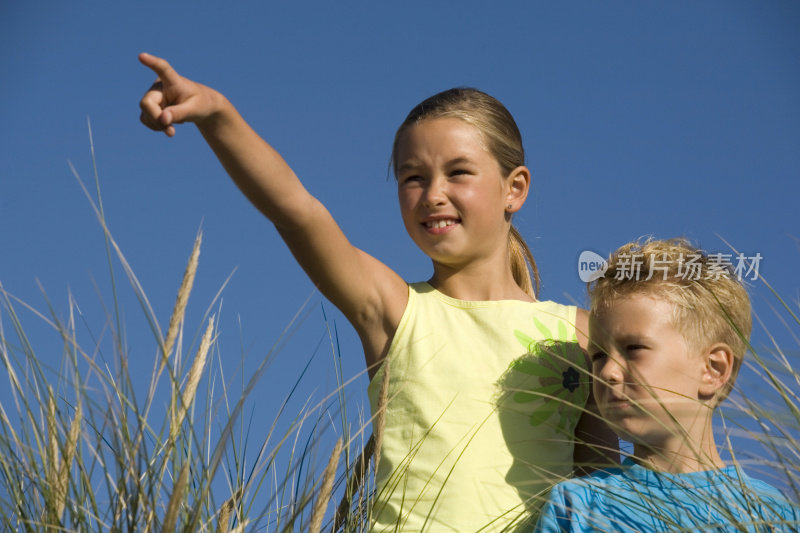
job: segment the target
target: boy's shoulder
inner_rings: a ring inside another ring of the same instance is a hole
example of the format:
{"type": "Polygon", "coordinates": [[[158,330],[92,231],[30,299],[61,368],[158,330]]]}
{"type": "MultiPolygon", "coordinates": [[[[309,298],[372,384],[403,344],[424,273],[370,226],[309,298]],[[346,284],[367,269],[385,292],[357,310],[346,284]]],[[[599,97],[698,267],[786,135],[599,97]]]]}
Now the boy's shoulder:
{"type": "Polygon", "coordinates": [[[565,519],[573,524],[571,531],[582,531],[578,525],[584,522],[589,526],[604,520],[625,531],[643,528],[654,531],[667,524],[682,524],[693,527],[699,523],[714,524],[750,523],[754,520],[764,523],[793,524],[796,528],[800,513],[797,504],[789,501],[778,489],[731,466],[716,470],[676,475],[653,471],[626,460],[620,467],[599,471],[583,477],[564,481],[554,486],[544,513],[565,519]]]}
{"type": "MultiPolygon", "coordinates": [[[[627,457],[620,466],[603,469],[584,476],[563,481],[555,485],[554,490],[566,492],[598,491],[607,496],[609,490],[633,488],[640,492],[642,486],[655,490],[671,491],[692,489],[696,491],[742,490],[785,501],[785,496],[775,487],[764,481],[750,476],[734,466],[729,466],[718,469],[680,474],[673,474],[651,470],[639,465],[627,457]]],[[[641,494],[650,494],[653,490],[649,490],[641,494]]]]}
{"type": "Polygon", "coordinates": [[[624,464],[619,467],[611,467],[593,472],[587,475],[562,481],[554,485],[550,494],[550,501],[554,500],[558,494],[562,498],[566,497],[571,500],[577,497],[588,500],[604,497],[608,491],[624,484],[631,484],[625,482],[627,475],[628,465],[624,464]]]}

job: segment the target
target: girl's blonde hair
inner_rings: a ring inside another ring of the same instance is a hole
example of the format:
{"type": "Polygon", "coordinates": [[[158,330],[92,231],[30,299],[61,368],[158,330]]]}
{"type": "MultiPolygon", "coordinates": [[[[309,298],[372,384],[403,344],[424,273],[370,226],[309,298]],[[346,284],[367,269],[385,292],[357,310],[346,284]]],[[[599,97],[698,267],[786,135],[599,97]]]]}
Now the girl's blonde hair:
{"type": "MultiPolygon", "coordinates": [[[[510,112],[495,98],[481,91],[471,88],[453,88],[434,95],[414,107],[398,129],[394,140],[391,159],[392,170],[397,174],[397,152],[399,140],[409,127],[425,120],[437,118],[457,118],[477,128],[482,134],[486,143],[486,148],[497,161],[504,175],[509,175],[513,169],[525,165],[525,156],[520,132],[510,112]]],[[[518,230],[512,225],[509,234],[509,256],[513,276],[516,282],[526,293],[535,298],[539,291],[540,281],[538,270],[532,253],[518,230]]]]}

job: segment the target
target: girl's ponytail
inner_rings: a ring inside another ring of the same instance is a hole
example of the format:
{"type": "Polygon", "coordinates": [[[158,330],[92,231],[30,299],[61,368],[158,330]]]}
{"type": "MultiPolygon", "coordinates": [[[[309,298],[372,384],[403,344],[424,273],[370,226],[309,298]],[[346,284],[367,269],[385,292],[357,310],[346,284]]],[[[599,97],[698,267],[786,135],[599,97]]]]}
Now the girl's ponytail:
{"type": "Polygon", "coordinates": [[[520,287],[532,298],[536,299],[540,289],[540,280],[537,266],[531,252],[524,239],[517,229],[512,225],[509,232],[509,256],[513,278],[520,287]]]}

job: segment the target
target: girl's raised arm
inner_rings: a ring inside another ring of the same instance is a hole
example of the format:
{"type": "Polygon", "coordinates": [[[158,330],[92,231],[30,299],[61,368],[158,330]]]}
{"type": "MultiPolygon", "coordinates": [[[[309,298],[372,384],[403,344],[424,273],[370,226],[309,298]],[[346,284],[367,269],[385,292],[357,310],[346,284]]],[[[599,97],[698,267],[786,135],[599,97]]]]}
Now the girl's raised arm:
{"type": "Polygon", "coordinates": [[[158,79],[141,100],[141,121],[150,128],[174,136],[176,124],[193,121],[232,179],[252,203],[273,223],[299,263],[323,294],[340,309],[357,330],[363,343],[368,367],[372,370],[383,357],[407,303],[407,285],[396,273],[379,261],[351,245],[326,208],[307,191],[283,158],[254,131],[221,93],[179,75],[166,60],[142,53],[138,59],[158,75],[158,79]]]}

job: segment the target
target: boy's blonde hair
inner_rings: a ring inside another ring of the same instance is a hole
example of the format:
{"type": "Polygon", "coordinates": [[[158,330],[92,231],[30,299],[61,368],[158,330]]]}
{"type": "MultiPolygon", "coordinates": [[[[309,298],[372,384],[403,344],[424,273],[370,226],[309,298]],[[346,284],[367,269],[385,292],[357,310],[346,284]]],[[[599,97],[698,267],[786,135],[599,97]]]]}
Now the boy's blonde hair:
{"type": "MultiPolygon", "coordinates": [[[[477,128],[482,134],[486,143],[486,148],[498,162],[502,172],[506,176],[514,169],[525,164],[525,155],[520,132],[513,117],[503,104],[493,97],[481,91],[471,88],[454,88],[439,93],[428,98],[412,109],[397,131],[394,140],[391,158],[392,169],[397,175],[397,150],[400,139],[408,128],[425,120],[439,118],[457,118],[477,128]]],[[[532,297],[536,300],[540,285],[539,273],[532,253],[518,230],[512,224],[509,236],[509,256],[511,263],[512,273],[517,284],[532,297]]]]}
{"type": "Polygon", "coordinates": [[[737,278],[729,261],[724,261],[721,254],[709,255],[682,238],[666,240],[641,240],[624,245],[610,256],[607,269],[604,276],[588,284],[588,292],[591,300],[590,309],[592,313],[609,306],[617,299],[635,294],[644,295],[671,303],[673,310],[673,324],[691,346],[703,350],[716,342],[723,342],[731,347],[734,359],[730,378],[717,395],[716,404],[726,398],[732,388],[748,345],[752,326],[750,301],[745,289],[737,278]]]}

